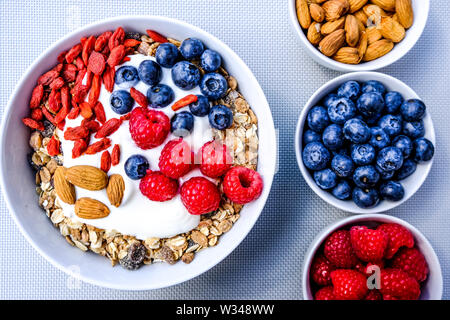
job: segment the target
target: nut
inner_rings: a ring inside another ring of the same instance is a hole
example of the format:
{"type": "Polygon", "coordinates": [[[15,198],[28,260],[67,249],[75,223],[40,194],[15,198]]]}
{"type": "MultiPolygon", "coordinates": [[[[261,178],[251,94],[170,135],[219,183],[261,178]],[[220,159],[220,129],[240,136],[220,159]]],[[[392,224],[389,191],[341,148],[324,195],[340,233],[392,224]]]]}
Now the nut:
{"type": "Polygon", "coordinates": [[[395,9],[395,0],[371,0],[372,3],[376,5],[377,5],[384,10],[389,11],[394,11],[395,9]]]}
{"type": "Polygon", "coordinates": [[[381,26],[380,32],[384,38],[392,40],[395,44],[403,40],[405,36],[405,30],[403,26],[392,18],[390,17],[382,17],[380,26],[381,26]]]}
{"type": "Polygon", "coordinates": [[[65,179],[65,174],[67,170],[65,167],[58,167],[55,172],[53,177],[54,181],[54,185],[56,193],[61,200],[66,203],[70,204],[74,204],[76,200],[76,195],[74,186],[69,182],[65,179]]]}
{"type": "Polygon", "coordinates": [[[363,58],[363,61],[370,61],[374,60],[383,56],[391,51],[394,45],[394,43],[390,40],[386,39],[382,39],[375,42],[369,45],[363,58]]]}
{"type": "Polygon", "coordinates": [[[333,21],[338,19],[344,15],[349,9],[349,4],[347,0],[344,1],[340,0],[330,0],[326,2],[325,2],[322,7],[325,12],[325,19],[328,21],[333,21]]]}
{"type": "Polygon", "coordinates": [[[109,215],[110,211],[106,205],[99,201],[91,198],[84,197],[79,199],[75,202],[75,214],[79,217],[85,219],[96,219],[103,218],[109,215]]]}
{"type": "Polygon", "coordinates": [[[374,25],[378,26],[381,20],[382,15],[383,16],[387,16],[386,12],[378,6],[376,5],[370,4],[363,7],[363,12],[367,15],[368,19],[368,25],[374,25]]]}
{"type": "Polygon", "coordinates": [[[396,0],[395,8],[398,20],[403,27],[407,29],[411,27],[413,23],[414,17],[414,15],[412,7],[411,0],[396,0]]]}
{"type": "Polygon", "coordinates": [[[369,0],[348,0],[350,9],[349,9],[351,13],[353,13],[361,9],[368,1],[369,0]]]}
{"type": "Polygon", "coordinates": [[[344,45],[345,39],[345,32],[343,29],[339,29],[328,35],[319,43],[319,50],[325,55],[329,57],[333,55],[344,45]]]}
{"type": "Polygon", "coordinates": [[[310,14],[308,5],[307,0],[296,0],[296,5],[297,17],[300,24],[302,28],[306,29],[310,27],[311,21],[311,16],[310,14]]]}
{"type": "Polygon", "coordinates": [[[326,22],[326,23],[322,25],[321,30],[322,35],[328,35],[335,31],[339,29],[343,29],[345,24],[345,17],[341,17],[340,19],[334,21],[326,22]]]}
{"type": "Polygon", "coordinates": [[[365,14],[363,10],[360,10],[356,12],[355,11],[354,16],[364,25],[362,26],[367,26],[368,18],[366,14],[365,14]]]}
{"type": "Polygon", "coordinates": [[[323,8],[320,5],[313,3],[309,6],[310,14],[313,20],[320,23],[321,22],[325,19],[325,12],[323,8]]]}
{"type": "Polygon", "coordinates": [[[368,38],[368,43],[369,45],[381,39],[382,37],[382,35],[380,31],[377,27],[370,27],[366,29],[366,31],[368,38]]]}
{"type": "Polygon", "coordinates": [[[349,64],[358,64],[360,60],[360,58],[359,53],[357,48],[349,47],[341,47],[333,57],[333,59],[339,62],[349,64]]]}
{"type": "Polygon", "coordinates": [[[125,186],[123,177],[119,174],[114,174],[109,177],[109,181],[106,190],[107,196],[112,206],[119,207],[122,201],[124,194],[125,186]]]}
{"type": "Polygon", "coordinates": [[[366,32],[364,30],[361,34],[359,42],[358,47],[357,47],[360,60],[362,59],[365,54],[368,44],[368,37],[366,32]]]}
{"type": "Polygon", "coordinates": [[[307,36],[308,40],[314,45],[318,45],[322,39],[322,35],[320,31],[320,24],[316,22],[313,22],[308,29],[307,36]]]}
{"type": "Polygon", "coordinates": [[[360,34],[359,35],[360,31],[358,24],[358,20],[352,15],[347,15],[345,23],[346,40],[348,45],[351,47],[355,47],[358,43],[360,34]]]}
{"type": "Polygon", "coordinates": [[[108,182],[108,178],[105,172],[98,168],[92,166],[84,165],[78,165],[67,169],[65,176],[67,180],[76,186],[85,189],[93,191],[102,190],[107,186],[108,182]]]}

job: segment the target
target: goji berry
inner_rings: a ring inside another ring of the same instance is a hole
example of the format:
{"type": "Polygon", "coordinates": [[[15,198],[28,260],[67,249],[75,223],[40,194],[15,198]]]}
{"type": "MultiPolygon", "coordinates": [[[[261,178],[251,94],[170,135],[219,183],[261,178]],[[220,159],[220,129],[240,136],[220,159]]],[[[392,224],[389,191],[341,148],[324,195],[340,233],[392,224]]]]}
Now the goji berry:
{"type": "Polygon", "coordinates": [[[59,76],[59,72],[56,70],[50,70],[39,77],[37,82],[38,82],[39,85],[43,85],[46,86],[50,85],[51,82],[59,76]]]}
{"type": "Polygon", "coordinates": [[[56,89],[57,90],[61,88],[62,88],[65,83],[64,79],[61,77],[57,77],[57,78],[53,80],[51,84],[48,86],[52,89],[56,89]]]}
{"type": "Polygon", "coordinates": [[[155,31],[151,30],[146,30],[146,31],[150,38],[152,38],[155,42],[164,43],[168,42],[168,40],[163,36],[155,31]]]}
{"type": "Polygon", "coordinates": [[[61,107],[61,98],[60,91],[58,90],[53,89],[50,94],[48,100],[48,106],[49,110],[53,113],[57,113],[61,107]]]}
{"type": "Polygon", "coordinates": [[[44,89],[42,84],[41,84],[39,85],[38,85],[33,89],[30,101],[30,108],[34,109],[35,108],[39,107],[40,104],[42,100],[44,92],[44,89]]]}
{"type": "Polygon", "coordinates": [[[111,164],[114,166],[118,164],[119,164],[120,160],[120,146],[117,144],[115,144],[111,153],[111,164]]]}
{"type": "Polygon", "coordinates": [[[110,51],[110,50],[108,46],[105,46],[103,50],[100,52],[106,57],[109,55],[110,51]]]}
{"type": "Polygon", "coordinates": [[[123,122],[119,119],[115,118],[111,118],[99,129],[95,136],[95,138],[103,138],[108,136],[117,131],[120,126],[122,123],[123,122]]]}
{"type": "Polygon", "coordinates": [[[57,124],[55,121],[54,116],[50,113],[46,107],[43,107],[42,110],[44,117],[54,125],[56,126],[57,124]]]}
{"type": "Polygon", "coordinates": [[[75,60],[75,64],[78,70],[81,70],[85,68],[86,66],[83,61],[81,57],[77,57],[75,60]]]}
{"type": "Polygon", "coordinates": [[[114,87],[115,70],[116,69],[107,65],[106,68],[106,69],[103,75],[103,82],[106,90],[110,92],[112,92],[114,87]]]}
{"type": "Polygon", "coordinates": [[[70,99],[69,90],[67,86],[64,86],[61,90],[61,102],[62,106],[61,108],[55,117],[55,122],[59,123],[63,121],[66,117],[68,114],[70,110],[70,99]]]}
{"type": "Polygon", "coordinates": [[[120,64],[122,64],[131,60],[131,58],[127,56],[125,56],[122,60],[120,64]]]}
{"type": "Polygon", "coordinates": [[[131,114],[131,112],[130,112],[126,114],[121,116],[120,119],[120,120],[125,121],[126,121],[130,120],[131,114]]]}
{"type": "Polygon", "coordinates": [[[100,95],[101,86],[102,80],[100,76],[99,75],[95,75],[93,79],[91,89],[89,93],[89,97],[88,99],[89,103],[91,106],[95,106],[96,102],[97,102],[100,95]]]}
{"type": "Polygon", "coordinates": [[[40,122],[37,121],[31,118],[23,118],[22,121],[25,125],[33,129],[38,129],[36,130],[42,131],[45,129],[44,125],[40,122]]]}
{"type": "Polygon", "coordinates": [[[76,158],[82,155],[83,153],[87,148],[87,142],[82,139],[80,139],[75,141],[74,146],[72,150],[72,158],[76,158]]]}
{"type": "Polygon", "coordinates": [[[111,157],[109,151],[108,152],[107,150],[102,153],[100,166],[101,170],[102,170],[106,173],[110,170],[111,166],[111,157]]]}
{"type": "Polygon", "coordinates": [[[65,57],[67,63],[72,63],[77,56],[81,53],[82,49],[82,44],[77,44],[69,50],[65,57]]]}
{"type": "Polygon", "coordinates": [[[95,154],[104,150],[110,147],[111,145],[111,140],[108,138],[104,138],[88,146],[85,152],[87,154],[95,154]]]}
{"type": "Polygon", "coordinates": [[[60,121],[62,122],[57,123],[57,128],[62,131],[64,130],[65,124],[65,120],[60,121]]]}
{"type": "Polygon", "coordinates": [[[41,121],[43,118],[43,116],[42,109],[38,108],[34,108],[36,109],[32,109],[31,116],[31,118],[37,121],[41,121]]]}
{"type": "Polygon", "coordinates": [[[122,60],[125,55],[125,47],[122,45],[118,45],[118,46],[113,49],[112,49],[107,61],[108,65],[112,67],[112,68],[119,64],[122,60]]]}
{"type": "Polygon", "coordinates": [[[149,107],[148,106],[148,101],[146,96],[139,91],[132,87],[130,90],[130,94],[133,99],[141,106],[145,108],[149,107]]]}
{"type": "Polygon", "coordinates": [[[94,49],[95,44],[96,40],[95,36],[90,36],[85,42],[83,45],[82,54],[82,59],[84,63],[84,65],[88,65],[88,60],[90,56],[90,55],[94,49]]]}
{"type": "Polygon", "coordinates": [[[59,63],[63,63],[65,60],[65,56],[67,53],[67,51],[64,51],[62,52],[58,55],[57,60],[59,63]]]}
{"type": "Polygon", "coordinates": [[[124,46],[127,47],[134,47],[140,44],[141,42],[141,41],[133,39],[126,39],[124,42],[124,46]]]}
{"type": "Polygon", "coordinates": [[[98,37],[95,43],[94,49],[98,52],[101,52],[104,48],[112,34],[112,32],[110,31],[106,31],[98,37]]]}
{"type": "Polygon", "coordinates": [[[80,126],[76,127],[68,127],[64,133],[64,139],[74,141],[85,138],[90,134],[89,129],[83,126],[80,126]]]}
{"type": "Polygon", "coordinates": [[[80,44],[83,46],[87,39],[86,37],[82,37],[81,39],[80,37],[80,44]]]}
{"type": "Polygon", "coordinates": [[[47,145],[47,151],[50,156],[57,156],[60,152],[60,141],[58,140],[53,136],[52,136],[47,145]]]}
{"type": "Polygon", "coordinates": [[[198,97],[195,95],[191,94],[182,98],[176,102],[172,105],[172,110],[175,111],[187,106],[190,104],[195,102],[198,101],[198,97]]]}
{"type": "Polygon", "coordinates": [[[122,27],[118,27],[114,32],[109,39],[108,44],[108,46],[111,52],[112,52],[113,48],[114,48],[123,43],[125,37],[125,33],[123,28],[122,27]]]}
{"type": "Polygon", "coordinates": [[[96,75],[101,75],[103,72],[105,68],[105,60],[104,56],[101,53],[94,51],[90,54],[88,62],[88,69],[94,73],[96,75]]]}
{"type": "Polygon", "coordinates": [[[80,109],[80,114],[81,114],[83,118],[87,119],[91,118],[93,114],[91,106],[88,102],[84,102],[79,105],[80,109]]]}
{"type": "Polygon", "coordinates": [[[71,64],[65,64],[61,73],[61,76],[65,82],[69,83],[75,81],[78,69],[75,65],[71,64]]]}
{"type": "Polygon", "coordinates": [[[59,73],[60,73],[63,67],[63,63],[61,63],[57,64],[52,70],[51,68],[51,71],[55,71],[59,73]]]}
{"type": "Polygon", "coordinates": [[[96,117],[96,118],[100,123],[104,124],[106,121],[106,117],[104,109],[102,103],[99,101],[95,104],[94,109],[94,113],[96,117]]]}
{"type": "Polygon", "coordinates": [[[77,118],[80,112],[80,108],[77,106],[72,108],[67,116],[68,119],[72,119],[72,120],[77,118]]]}
{"type": "Polygon", "coordinates": [[[97,121],[93,120],[84,119],[80,125],[88,129],[91,133],[95,133],[100,129],[100,125],[97,121]]]}

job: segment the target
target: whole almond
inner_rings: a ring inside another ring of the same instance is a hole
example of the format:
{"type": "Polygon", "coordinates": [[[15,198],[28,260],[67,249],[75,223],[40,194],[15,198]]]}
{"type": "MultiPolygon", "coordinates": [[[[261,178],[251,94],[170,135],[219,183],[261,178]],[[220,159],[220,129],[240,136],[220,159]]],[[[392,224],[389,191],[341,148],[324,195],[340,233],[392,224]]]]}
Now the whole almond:
{"type": "Polygon", "coordinates": [[[369,0],[348,0],[350,8],[350,12],[353,13],[361,9],[368,1],[369,0]]]}
{"type": "Polygon", "coordinates": [[[309,8],[311,16],[313,20],[320,23],[321,22],[325,19],[325,12],[323,8],[319,5],[314,3],[312,3],[309,8]]]}
{"type": "Polygon", "coordinates": [[[333,21],[325,22],[327,23],[323,24],[320,31],[321,31],[322,35],[328,35],[335,31],[339,29],[343,29],[345,24],[345,17],[341,17],[340,19],[333,21]]]}
{"type": "Polygon", "coordinates": [[[397,43],[404,39],[405,35],[405,30],[403,26],[392,18],[390,17],[382,17],[380,26],[381,26],[380,32],[384,38],[392,40],[395,43],[397,43]]]}
{"type": "Polygon", "coordinates": [[[363,61],[371,61],[379,58],[385,55],[391,51],[394,46],[394,44],[391,40],[387,39],[383,39],[375,42],[369,45],[363,58],[363,61]]]}
{"type": "Polygon", "coordinates": [[[354,47],[358,44],[360,33],[359,24],[358,26],[358,21],[354,16],[350,14],[346,16],[345,26],[344,30],[346,31],[346,39],[347,43],[350,47],[354,47]]]}
{"type": "Polygon", "coordinates": [[[366,31],[368,39],[368,43],[369,45],[381,39],[382,37],[382,35],[380,31],[377,27],[369,27],[365,29],[367,30],[366,31]]]}
{"type": "Polygon", "coordinates": [[[407,29],[411,27],[413,23],[414,17],[414,15],[412,7],[411,0],[396,0],[395,6],[395,10],[399,21],[402,26],[407,29]]]}
{"type": "Polygon", "coordinates": [[[365,27],[367,26],[368,18],[366,14],[365,14],[363,10],[360,10],[356,12],[355,11],[354,15],[364,26],[365,27]]]}
{"type": "Polygon", "coordinates": [[[377,5],[384,10],[389,11],[394,11],[395,9],[395,0],[371,0],[372,3],[376,5],[377,5]]]}
{"type": "Polygon", "coordinates": [[[107,188],[106,187],[107,196],[112,206],[119,207],[122,201],[124,195],[125,185],[123,177],[119,174],[114,174],[109,177],[109,180],[107,188]]]}
{"type": "Polygon", "coordinates": [[[99,201],[91,198],[84,197],[77,200],[75,204],[75,214],[79,217],[85,219],[96,219],[103,218],[109,215],[110,211],[106,205],[99,201]]]}
{"type": "Polygon", "coordinates": [[[339,62],[347,64],[358,64],[360,60],[358,49],[351,47],[341,47],[336,53],[333,57],[333,59],[339,62]]]}
{"type": "Polygon", "coordinates": [[[311,23],[311,16],[310,14],[308,5],[307,0],[296,0],[296,5],[297,17],[300,24],[303,29],[308,29],[311,23]]]}
{"type": "Polygon", "coordinates": [[[349,5],[347,0],[344,1],[340,0],[329,0],[322,5],[322,7],[325,12],[325,19],[328,21],[333,21],[338,19],[344,15],[349,9],[349,5]]]}
{"type": "Polygon", "coordinates": [[[61,200],[66,203],[70,204],[74,204],[76,200],[76,196],[75,187],[71,183],[66,180],[65,175],[67,168],[59,166],[56,170],[53,177],[54,185],[56,193],[61,200]]]}
{"type": "Polygon", "coordinates": [[[360,60],[362,59],[366,52],[368,45],[368,37],[366,32],[364,30],[361,34],[359,42],[357,47],[360,60]]]}
{"type": "Polygon", "coordinates": [[[339,29],[328,35],[319,43],[319,49],[324,55],[328,56],[332,56],[344,45],[345,41],[345,32],[343,29],[339,29]]]}
{"type": "Polygon", "coordinates": [[[387,16],[386,12],[378,6],[376,5],[370,4],[363,7],[363,9],[364,13],[368,16],[367,26],[375,25],[378,26],[381,20],[382,15],[383,16],[387,16]]]}
{"type": "Polygon", "coordinates": [[[74,185],[87,190],[95,191],[105,189],[108,183],[108,177],[105,172],[100,169],[93,166],[83,165],[78,165],[67,169],[65,176],[68,181],[74,185]]]}
{"type": "Polygon", "coordinates": [[[321,33],[320,30],[321,29],[320,24],[316,22],[312,22],[309,28],[308,27],[307,37],[310,42],[314,45],[318,45],[322,39],[323,38],[321,33]]]}

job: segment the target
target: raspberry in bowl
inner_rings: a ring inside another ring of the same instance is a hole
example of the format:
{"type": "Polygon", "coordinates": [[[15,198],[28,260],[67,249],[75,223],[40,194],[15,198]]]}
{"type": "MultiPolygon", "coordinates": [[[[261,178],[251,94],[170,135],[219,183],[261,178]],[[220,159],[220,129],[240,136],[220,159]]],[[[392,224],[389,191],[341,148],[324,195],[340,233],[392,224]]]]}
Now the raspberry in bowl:
{"type": "Polygon", "coordinates": [[[439,261],[431,245],[421,232],[403,220],[386,215],[378,214],[365,214],[341,219],[326,228],[318,235],[309,248],[304,261],[302,281],[304,299],[311,300],[437,300],[442,298],[443,282],[439,261]]]}

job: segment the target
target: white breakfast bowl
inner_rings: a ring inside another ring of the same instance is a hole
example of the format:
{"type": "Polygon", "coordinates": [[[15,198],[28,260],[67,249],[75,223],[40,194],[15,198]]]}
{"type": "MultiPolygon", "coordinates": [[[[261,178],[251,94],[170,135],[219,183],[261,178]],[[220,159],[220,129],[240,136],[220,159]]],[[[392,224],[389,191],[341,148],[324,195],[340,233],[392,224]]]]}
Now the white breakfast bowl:
{"type": "Polygon", "coordinates": [[[13,218],[25,237],[39,253],[55,266],[72,276],[92,284],[111,288],[131,290],[145,290],[165,287],[183,282],[193,278],[208,270],[221,261],[235,249],[247,235],[260,215],[269,194],[275,170],[276,154],[276,144],[274,124],[269,106],[264,94],[256,79],[246,65],[229,47],[207,32],[184,22],[169,18],[154,16],[122,16],[96,22],[71,33],[49,47],[30,67],[18,83],[5,110],[1,132],[1,181],[6,202],[13,218]],[[265,185],[260,198],[244,207],[240,218],[230,231],[222,236],[218,245],[198,253],[191,264],[178,263],[174,265],[162,263],[143,267],[136,271],[128,271],[120,267],[112,268],[108,260],[94,253],[86,253],[69,245],[39,207],[35,188],[34,175],[27,162],[27,154],[31,151],[28,145],[30,131],[21,123],[21,119],[29,113],[28,105],[31,93],[38,77],[57,63],[57,57],[60,52],[69,49],[84,36],[115,29],[121,25],[125,30],[145,33],[146,29],[156,30],[166,36],[182,40],[188,37],[196,37],[202,40],[208,48],[217,50],[222,55],[226,69],[238,80],[240,90],[253,108],[259,120],[259,136],[260,140],[258,161],[258,170],[262,175],[265,185]]]}
{"type": "MultiPolygon", "coordinates": [[[[338,88],[342,84],[347,81],[352,80],[363,82],[370,80],[377,80],[384,84],[388,91],[397,91],[402,95],[405,100],[414,98],[421,99],[411,88],[401,81],[395,78],[385,74],[374,72],[356,72],[342,75],[326,83],[314,93],[303,108],[298,121],[295,136],[295,148],[297,160],[301,173],[308,184],[314,191],[318,195],[324,200],[330,204],[342,210],[349,212],[358,214],[363,213],[374,213],[386,211],[400,205],[407,200],[418,190],[425,180],[432,166],[433,160],[423,163],[417,165],[417,169],[415,173],[403,180],[401,182],[405,190],[405,195],[403,199],[398,202],[383,200],[375,207],[366,209],[358,207],[352,200],[343,201],[336,198],[330,193],[317,186],[312,175],[305,166],[302,159],[303,142],[302,138],[308,111],[313,107],[320,104],[321,99],[338,88]]],[[[435,132],[429,110],[427,110],[424,120],[425,131],[425,138],[431,141],[436,149],[435,132]]]]}
{"type": "Polygon", "coordinates": [[[443,281],[441,267],[438,258],[431,245],[424,235],[416,228],[404,220],[394,217],[382,214],[366,214],[364,215],[347,217],[337,221],[327,227],[320,232],[313,241],[306,254],[303,266],[302,280],[303,298],[306,300],[313,300],[314,298],[311,288],[310,277],[310,268],[313,260],[318,250],[330,234],[342,228],[346,229],[354,225],[364,225],[369,227],[373,227],[383,223],[396,223],[401,225],[408,229],[412,234],[414,238],[416,246],[424,256],[428,264],[429,270],[429,276],[421,286],[421,300],[441,300],[443,292],[443,281]]]}
{"type": "Polygon", "coordinates": [[[396,62],[409,52],[420,38],[427,22],[430,4],[430,0],[412,0],[414,15],[414,23],[406,32],[405,38],[399,43],[395,44],[394,48],[386,55],[370,62],[363,62],[357,65],[345,64],[334,60],[324,55],[314,46],[308,40],[305,33],[299,24],[296,12],[296,0],[288,0],[290,21],[294,31],[298,37],[305,52],[318,63],[328,68],[343,72],[358,71],[367,71],[380,69],[396,62]]]}

